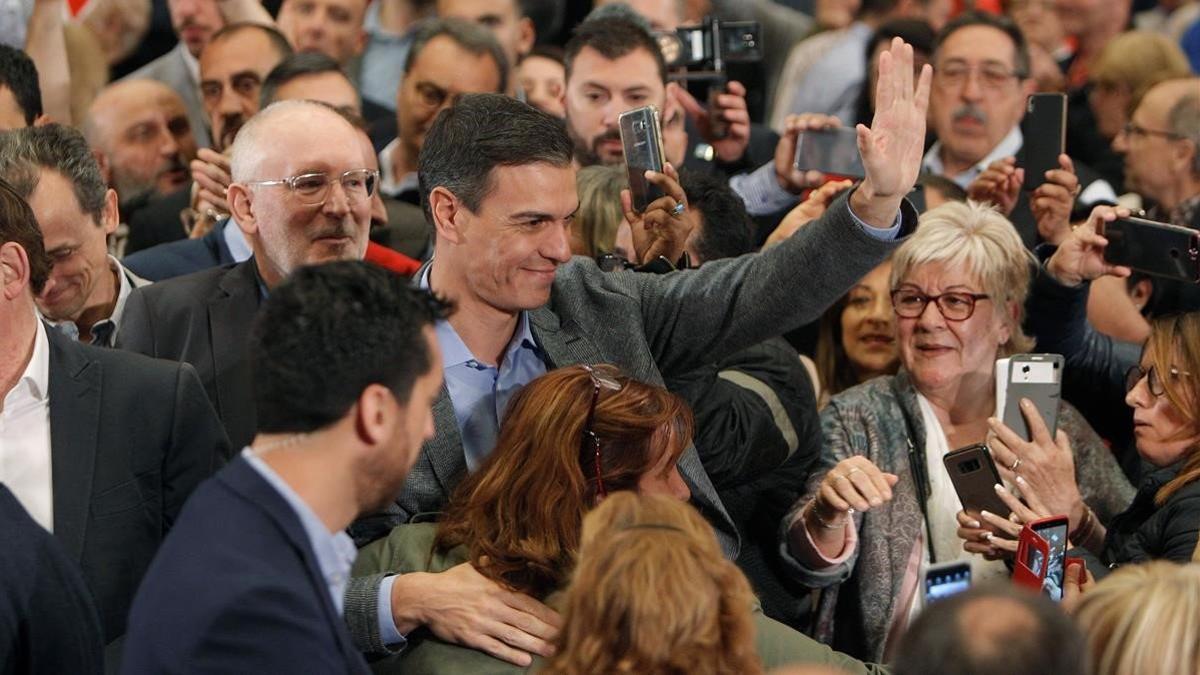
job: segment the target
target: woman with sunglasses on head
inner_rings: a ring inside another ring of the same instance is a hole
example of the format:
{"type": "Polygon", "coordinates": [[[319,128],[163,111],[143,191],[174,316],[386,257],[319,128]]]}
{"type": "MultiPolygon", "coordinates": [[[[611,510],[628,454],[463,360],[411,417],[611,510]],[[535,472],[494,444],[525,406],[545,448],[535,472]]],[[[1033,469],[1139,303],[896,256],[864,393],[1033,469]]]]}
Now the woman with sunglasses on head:
{"type": "MultiPolygon", "coordinates": [[[[884,660],[924,601],[918,583],[927,565],[968,557],[956,535],[961,504],[941,458],[952,450],[985,441],[996,406],[995,359],[1031,350],[1032,341],[1021,332],[1022,307],[1028,286],[1031,258],[1010,222],[994,210],[981,204],[950,202],[923,214],[916,232],[893,255],[890,285],[901,368],[897,375],[879,377],[835,395],[821,413],[825,447],[805,493],[782,524],[798,582],[821,589],[816,628],[819,638],[840,650],[867,660],[884,660]]],[[[1078,479],[1087,501],[1105,520],[1124,508],[1133,492],[1108,450],[1076,411],[1064,403],[1058,421],[1079,447],[1078,479]]],[[[1002,560],[971,559],[974,582],[1008,576],[1002,560]]]]}
{"type": "Polygon", "coordinates": [[[1053,439],[1035,410],[1027,415],[1035,440],[1027,442],[1002,424],[993,423],[997,439],[990,444],[997,463],[1019,466],[1014,479],[1021,501],[1005,488],[998,491],[1017,517],[1010,520],[987,514],[977,521],[960,513],[961,535],[970,549],[988,553],[1014,552],[1022,524],[1036,518],[1064,514],[1070,519],[1070,541],[1096,557],[1088,560],[1091,571],[1101,577],[1110,566],[1156,559],[1190,561],[1200,532],[1200,312],[1156,318],[1151,325],[1151,333],[1135,362],[1126,348],[1087,326],[1086,313],[1087,282],[1104,274],[1127,277],[1131,270],[1107,264],[1102,257],[1106,241],[1095,233],[1099,223],[1128,213],[1101,206],[1047,261],[1031,306],[1031,323],[1043,341],[1068,354],[1068,373],[1073,362],[1083,370],[1093,399],[1122,399],[1132,412],[1132,436],[1138,455],[1149,467],[1131,504],[1105,526],[1079,497],[1072,464],[1080,463],[1072,454],[1071,442],[1061,433],[1053,439]],[[1003,536],[989,536],[983,525],[1003,536]]]}
{"type": "MultiPolygon", "coordinates": [[[[552,371],[528,384],[510,401],[495,449],[481,467],[460,482],[439,522],[400,525],[385,538],[362,549],[354,566],[355,577],[383,573],[436,573],[466,563],[505,588],[513,603],[519,603],[523,594],[556,606],[555,593],[566,586],[579,547],[583,517],[607,496],[623,490],[686,501],[691,494],[676,465],[692,437],[692,415],[684,400],[662,388],[631,379],[610,366],[575,366],[552,371]]],[[[511,673],[525,670],[501,660],[515,654],[509,645],[499,642],[478,645],[478,650],[453,644],[443,636],[421,631],[407,636],[407,645],[399,658],[377,664],[375,672],[432,673],[511,673]]],[[[854,673],[875,672],[873,667],[843,656],[755,610],[754,621],[760,653],[767,667],[795,661],[833,665],[854,673]]]]}

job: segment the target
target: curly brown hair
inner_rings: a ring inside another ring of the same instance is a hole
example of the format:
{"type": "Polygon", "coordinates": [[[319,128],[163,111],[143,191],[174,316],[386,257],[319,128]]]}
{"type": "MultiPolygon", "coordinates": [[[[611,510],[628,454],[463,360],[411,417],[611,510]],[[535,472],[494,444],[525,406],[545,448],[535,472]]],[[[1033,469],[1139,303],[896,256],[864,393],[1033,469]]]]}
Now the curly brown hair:
{"type": "MultiPolygon", "coordinates": [[[[435,538],[434,551],[445,551],[463,544],[469,549],[470,562],[485,576],[510,589],[541,598],[564,586],[578,547],[583,517],[597,502],[595,466],[590,442],[584,447],[584,429],[595,389],[590,371],[583,366],[558,369],[532,381],[510,401],[495,449],[480,468],[464,479],[454,491],[435,538]]],[[[620,390],[600,389],[591,429],[601,441],[601,480],[608,493],[635,489],[640,478],[654,468],[666,452],[671,457],[666,465],[669,471],[692,439],[693,416],[685,401],[665,389],[631,379],[612,366],[597,365],[594,372],[621,384],[620,390]]]]}

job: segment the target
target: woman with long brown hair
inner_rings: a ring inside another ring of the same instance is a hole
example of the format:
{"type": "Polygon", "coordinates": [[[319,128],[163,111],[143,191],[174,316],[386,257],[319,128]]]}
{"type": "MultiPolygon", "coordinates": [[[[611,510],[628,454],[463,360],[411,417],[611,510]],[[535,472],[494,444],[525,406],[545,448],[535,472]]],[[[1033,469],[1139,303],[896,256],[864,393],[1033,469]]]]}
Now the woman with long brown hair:
{"type": "Polygon", "coordinates": [[[613,673],[715,675],[719,673],[759,674],[763,669],[755,651],[752,612],[755,600],[750,585],[738,567],[724,558],[711,526],[689,505],[663,496],[641,496],[629,492],[611,495],[585,517],[576,569],[562,600],[564,625],[556,646],[556,654],[541,672],[550,675],[586,675],[594,673],[613,673]]]}
{"type": "MultiPolygon", "coordinates": [[[[692,416],[684,401],[667,390],[628,378],[612,366],[577,366],[555,370],[531,382],[510,401],[496,447],[484,464],[458,485],[440,522],[403,525],[394,529],[387,538],[362,549],[353,569],[356,577],[385,572],[440,572],[465,562],[510,591],[524,593],[555,606],[554,593],[566,585],[579,547],[584,516],[607,496],[622,491],[687,500],[689,493],[676,464],[692,435],[692,416]]],[[[426,631],[408,635],[408,643],[400,658],[377,665],[376,672],[431,673],[510,673],[522,670],[482,652],[446,642],[426,631]]],[[[768,666],[788,662],[827,663],[855,672],[873,672],[868,666],[835,652],[755,611],[758,645],[768,666]]]]}

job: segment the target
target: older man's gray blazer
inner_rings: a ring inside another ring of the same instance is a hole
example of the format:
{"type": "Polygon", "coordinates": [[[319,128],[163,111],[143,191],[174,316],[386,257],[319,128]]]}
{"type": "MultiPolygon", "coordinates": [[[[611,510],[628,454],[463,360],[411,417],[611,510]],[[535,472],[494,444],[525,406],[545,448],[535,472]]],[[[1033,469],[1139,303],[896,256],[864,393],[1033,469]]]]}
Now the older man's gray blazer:
{"type": "MultiPolygon", "coordinates": [[[[548,304],[530,313],[532,331],[551,368],[583,363],[614,363],[635,379],[662,386],[664,377],[683,373],[815,319],[898,245],[869,235],[854,221],[844,195],[820,218],[783,243],[764,252],[706,264],[703,268],[662,275],[629,272],[603,273],[592,260],[577,257],[558,270],[548,304]]],[[[420,514],[440,511],[467,470],[457,423],[445,388],[434,406],[436,434],[425,446],[400,495],[387,511],[360,520],[353,529],[358,542],[383,537],[392,527],[420,514]]],[[[736,559],[738,544],[736,532],[701,464],[694,448],[689,445],[678,465],[691,490],[693,502],[713,524],[727,556],[736,559]]],[[[382,652],[375,611],[379,576],[354,580],[347,592],[346,617],[361,649],[382,652]]],[[[901,236],[915,228],[917,212],[905,201],[901,236]]]]}

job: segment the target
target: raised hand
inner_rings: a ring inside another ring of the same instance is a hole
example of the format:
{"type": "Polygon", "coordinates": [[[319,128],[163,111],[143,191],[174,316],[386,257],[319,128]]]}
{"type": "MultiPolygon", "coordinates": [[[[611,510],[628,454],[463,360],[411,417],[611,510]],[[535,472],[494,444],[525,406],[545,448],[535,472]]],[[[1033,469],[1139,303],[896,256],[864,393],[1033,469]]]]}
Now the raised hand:
{"type": "Polygon", "coordinates": [[[718,158],[726,162],[735,162],[743,156],[749,143],[750,131],[750,119],[745,98],[746,88],[738,81],[729,81],[724,90],[715,94],[707,108],[699,102],[683,87],[673,87],[674,93],[687,115],[691,118],[702,138],[712,146],[718,158]]]}
{"type": "Polygon", "coordinates": [[[637,262],[645,264],[662,257],[673,263],[679,260],[685,250],[687,240],[694,228],[694,221],[686,214],[687,200],[685,193],[679,182],[678,173],[670,163],[664,163],[664,174],[647,170],[645,178],[662,189],[665,195],[648,204],[645,211],[640,214],[633,210],[631,194],[628,189],[621,191],[621,198],[625,221],[630,227],[637,262]]]}
{"type": "Polygon", "coordinates": [[[1076,196],[1079,191],[1079,182],[1073,168],[1073,161],[1065,154],[1060,154],[1058,160],[1060,168],[1047,171],[1044,175],[1047,181],[1034,190],[1030,196],[1030,207],[1035,218],[1039,235],[1050,244],[1059,245],[1070,235],[1070,217],[1076,196]]]}
{"type": "Polygon", "coordinates": [[[1064,285],[1075,286],[1085,281],[1090,281],[1104,275],[1110,275],[1120,278],[1128,277],[1132,272],[1128,267],[1112,265],[1104,260],[1103,254],[1108,242],[1099,232],[1105,222],[1111,222],[1119,217],[1127,217],[1131,214],[1127,209],[1104,206],[1097,206],[1092,212],[1088,220],[1074,229],[1046,263],[1046,271],[1054,278],[1064,285]]]}
{"type": "Polygon", "coordinates": [[[1019,197],[1020,190],[1024,177],[1024,169],[1015,167],[1015,158],[1010,156],[993,161],[967,188],[968,197],[973,200],[991,204],[1005,216],[1010,215],[1019,197]]]}
{"type": "Polygon", "coordinates": [[[883,228],[891,226],[903,198],[912,189],[920,170],[924,147],[927,112],[932,72],[928,64],[924,65],[914,88],[912,46],[895,37],[889,49],[880,55],[876,93],[876,111],[870,127],[861,124],[857,125],[858,145],[867,177],[855,193],[851,206],[857,215],[870,225],[883,228]]]}

